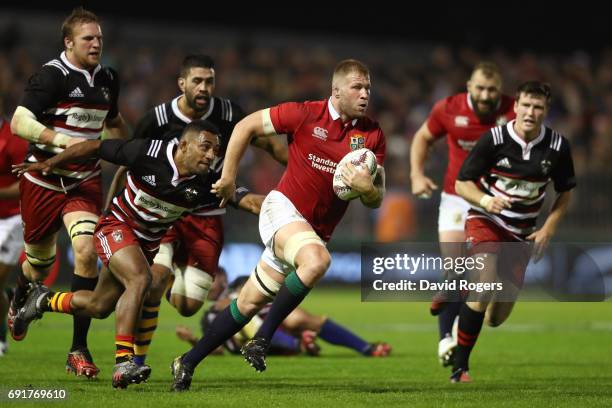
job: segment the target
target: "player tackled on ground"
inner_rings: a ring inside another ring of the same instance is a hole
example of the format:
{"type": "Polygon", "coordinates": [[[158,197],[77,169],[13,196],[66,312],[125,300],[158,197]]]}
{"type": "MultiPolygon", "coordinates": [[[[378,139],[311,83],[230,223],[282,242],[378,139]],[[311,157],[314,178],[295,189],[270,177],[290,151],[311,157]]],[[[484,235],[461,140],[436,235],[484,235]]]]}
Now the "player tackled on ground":
{"type": "Polygon", "coordinates": [[[471,293],[459,313],[458,344],[451,377],[451,382],[469,382],[469,357],[479,335],[484,320],[492,327],[501,325],[509,316],[524,279],[525,270],[530,258],[530,248],[526,241],[533,241],[533,256],[536,261],[540,258],[568,208],[572,189],[576,186],[570,147],[566,138],[542,124],[549,110],[551,95],[549,85],[531,80],[518,87],[514,108],[516,119],[503,126],[493,128],[479,139],[462,166],[455,185],[456,191],[472,205],[466,221],[466,236],[471,254],[484,260],[484,268],[476,279],[483,283],[503,283],[503,290],[471,293]],[[536,227],[537,218],[541,212],[547,186],[551,180],[558,195],[548,216],[540,229],[536,227]]]}
{"type": "Polygon", "coordinates": [[[366,146],[376,154],[379,167],[374,180],[366,169],[349,164],[342,170],[345,183],[360,194],[360,200],[364,205],[374,208],[380,206],[384,193],[384,171],[381,166],[385,155],[385,140],[379,125],[365,116],[370,97],[370,76],[367,67],[357,60],[344,60],[336,68],[333,75],[331,98],[322,101],[299,103],[286,103],[250,114],[237,125],[231,137],[221,178],[213,187],[215,192],[225,200],[233,196],[238,164],[251,138],[285,133],[289,135],[289,157],[287,169],[276,189],[269,193],[261,208],[259,227],[265,250],[251,276],[236,299],[212,322],[205,335],[190,351],[173,361],[174,391],[181,391],[189,389],[194,369],[204,358],[237,332],[270,300],[275,299],[266,318],[252,340],[243,347],[242,352],[248,362],[259,371],[265,370],[265,356],[273,334],[287,316],[296,308],[327,270],[331,260],[326,244],[349,204],[335,196],[332,186],[333,169],[347,153],[366,146]],[[319,166],[322,161],[334,164],[329,166],[319,166]]]}

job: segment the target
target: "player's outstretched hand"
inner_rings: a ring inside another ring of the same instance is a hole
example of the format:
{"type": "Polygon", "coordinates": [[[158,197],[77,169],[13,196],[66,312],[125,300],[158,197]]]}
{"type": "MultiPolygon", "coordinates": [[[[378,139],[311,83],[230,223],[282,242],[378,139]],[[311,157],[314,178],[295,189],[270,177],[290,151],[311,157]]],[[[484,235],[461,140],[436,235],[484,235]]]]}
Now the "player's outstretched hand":
{"type": "Polygon", "coordinates": [[[433,182],[430,178],[424,175],[415,175],[411,177],[411,181],[412,193],[419,198],[423,199],[427,199],[431,198],[432,192],[438,189],[438,185],[433,182]]]}
{"type": "Polygon", "coordinates": [[[12,173],[20,176],[27,172],[31,172],[40,171],[44,175],[49,174],[52,168],[46,161],[44,162],[28,163],[26,162],[14,165],[12,165],[12,173]]]}
{"type": "Polygon", "coordinates": [[[220,207],[225,207],[227,201],[233,197],[236,187],[235,180],[229,180],[231,179],[221,177],[218,181],[213,184],[212,187],[211,192],[215,194],[219,198],[221,198],[220,207]]]}

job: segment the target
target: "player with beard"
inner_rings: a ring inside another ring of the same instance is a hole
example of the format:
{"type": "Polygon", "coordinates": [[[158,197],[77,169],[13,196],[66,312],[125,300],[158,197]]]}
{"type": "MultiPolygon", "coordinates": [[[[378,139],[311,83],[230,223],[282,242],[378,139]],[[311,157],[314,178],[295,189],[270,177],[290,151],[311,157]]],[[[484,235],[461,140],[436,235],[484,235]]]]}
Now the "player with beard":
{"type": "MultiPolygon", "coordinates": [[[[209,202],[176,223],[167,233],[152,266],[153,281],[147,298],[143,306],[142,315],[136,337],[136,363],[144,364],[157,324],[161,300],[174,272],[174,279],[171,290],[167,293],[169,302],[184,316],[192,316],[202,307],[218,268],[218,262],[224,240],[222,216],[227,210],[218,207],[218,203],[209,202]]],[[[233,101],[215,96],[216,71],[213,59],[206,55],[189,55],[184,58],[177,82],[181,95],[148,111],[135,127],[134,138],[172,138],[193,120],[204,119],[216,125],[220,133],[220,146],[217,160],[210,166],[216,180],[220,175],[226,148],[235,125],[244,117],[243,110],[233,101]]],[[[260,138],[253,139],[251,144],[267,151],[278,161],[285,165],[287,159],[287,146],[278,138],[260,138]]],[[[243,206],[258,211],[264,196],[252,194],[245,188],[240,188],[234,200],[243,206]]],[[[113,194],[124,170],[120,169],[115,177],[109,198],[113,194]]]]}
{"type": "MultiPolygon", "coordinates": [[[[415,134],[411,148],[411,175],[412,193],[421,198],[430,198],[433,191],[439,188],[436,183],[425,174],[425,165],[429,149],[433,143],[445,136],[448,144],[448,162],[439,209],[438,228],[440,247],[442,257],[451,257],[460,256],[460,245],[451,243],[461,243],[465,241],[464,226],[469,204],[456,194],[454,187],[456,177],[464,160],[481,135],[494,126],[504,124],[514,118],[512,98],[501,93],[502,79],[498,67],[490,62],[481,62],[475,66],[467,83],[467,91],[442,99],[435,104],[428,118],[415,134]]],[[[454,293],[440,292],[434,298],[431,308],[431,314],[438,315],[439,331],[438,357],[443,367],[452,364],[452,355],[458,340],[452,336],[452,328],[461,304],[458,294],[454,293]]],[[[444,279],[452,279],[454,275],[453,271],[446,271],[444,279]]]]}

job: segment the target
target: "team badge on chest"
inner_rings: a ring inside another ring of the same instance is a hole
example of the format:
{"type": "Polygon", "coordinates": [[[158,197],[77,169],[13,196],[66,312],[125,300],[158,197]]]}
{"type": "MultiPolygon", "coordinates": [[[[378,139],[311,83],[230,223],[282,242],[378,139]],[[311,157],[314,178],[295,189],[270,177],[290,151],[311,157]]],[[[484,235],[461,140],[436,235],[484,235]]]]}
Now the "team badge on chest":
{"type": "Polygon", "coordinates": [[[540,164],[541,164],[541,166],[542,174],[546,176],[548,175],[551,169],[552,165],[551,161],[547,160],[542,160],[540,164]]]}
{"type": "Polygon", "coordinates": [[[101,87],[101,90],[105,100],[108,102],[110,102],[110,91],[108,87],[101,87]]]}
{"type": "Polygon", "coordinates": [[[351,150],[357,150],[365,147],[365,138],[363,135],[357,134],[356,135],[350,136],[350,146],[351,150]]]}
{"type": "Polygon", "coordinates": [[[184,193],[185,194],[185,198],[186,200],[191,202],[195,200],[197,197],[199,193],[195,188],[190,187],[186,189],[184,193]]]}

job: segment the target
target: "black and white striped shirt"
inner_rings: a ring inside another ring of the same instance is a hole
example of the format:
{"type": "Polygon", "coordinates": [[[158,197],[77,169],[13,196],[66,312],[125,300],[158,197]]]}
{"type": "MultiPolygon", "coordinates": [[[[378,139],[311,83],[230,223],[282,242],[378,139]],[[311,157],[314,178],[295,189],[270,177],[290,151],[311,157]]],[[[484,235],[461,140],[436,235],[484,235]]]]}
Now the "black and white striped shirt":
{"type": "MultiPolygon", "coordinates": [[[[94,140],[100,137],[105,121],[115,118],[118,114],[117,104],[119,92],[119,80],[116,72],[110,68],[105,68],[99,65],[91,72],[78,68],[70,63],[63,52],[59,58],[45,63],[42,68],[29,79],[21,105],[34,113],[38,121],[55,131],[74,137],[78,137],[94,140]]],[[[54,170],[47,176],[37,173],[26,173],[24,176],[34,183],[53,190],[65,191],[75,187],[81,182],[101,174],[98,159],[92,159],[79,163],[68,164],[54,170]]],[[[31,143],[27,158],[29,162],[43,161],[64,150],[50,145],[31,143]]]]}
{"type": "Polygon", "coordinates": [[[552,180],[556,192],[565,192],[576,186],[573,163],[569,143],[566,138],[550,128],[543,126],[538,136],[527,144],[513,129],[514,120],[505,125],[493,128],[481,137],[464,162],[457,179],[461,181],[474,181],[481,190],[488,195],[504,197],[511,202],[511,208],[503,210],[500,214],[491,214],[479,206],[473,206],[468,217],[487,217],[516,237],[521,239],[535,231],[537,218],[540,213],[546,193],[546,187],[552,180]]]}
{"type": "Polygon", "coordinates": [[[184,215],[202,206],[218,206],[218,199],[210,192],[213,176],[212,172],[202,176],[180,177],[173,156],[178,144],[176,140],[165,141],[158,139],[132,139],[128,141],[118,140],[104,140],[99,148],[99,157],[110,162],[129,167],[125,189],[113,199],[111,211],[115,217],[129,225],[140,239],[154,241],[161,239],[169,227],[184,215]]]}
{"type": "MultiPolygon", "coordinates": [[[[145,114],[135,127],[134,138],[154,138],[170,140],[178,136],[191,120],[180,111],[178,104],[181,95],[168,102],[156,106],[145,114]]],[[[220,130],[220,145],[218,155],[210,170],[215,174],[215,182],[220,177],[227,147],[232,132],[236,124],[244,117],[244,113],[238,105],[230,100],[213,96],[210,100],[208,109],[200,119],[210,121],[220,130]]],[[[225,208],[220,208],[207,205],[194,213],[205,216],[222,214],[226,212],[225,208]]]]}

